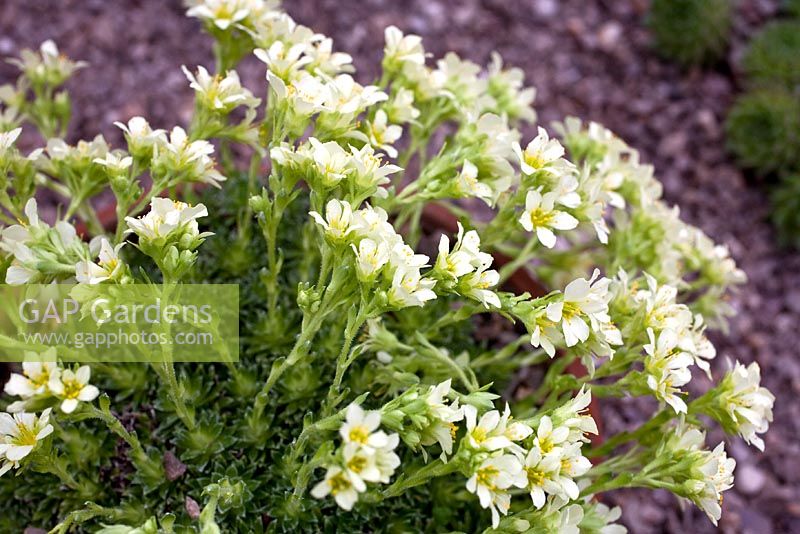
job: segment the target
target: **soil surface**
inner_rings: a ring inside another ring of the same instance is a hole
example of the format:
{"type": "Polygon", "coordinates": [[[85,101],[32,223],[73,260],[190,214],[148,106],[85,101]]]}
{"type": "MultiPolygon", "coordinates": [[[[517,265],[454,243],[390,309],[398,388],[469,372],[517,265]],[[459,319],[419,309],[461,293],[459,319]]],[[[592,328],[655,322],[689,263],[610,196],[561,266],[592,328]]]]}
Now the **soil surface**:
{"type": "MultiPolygon", "coordinates": [[[[363,83],[375,76],[383,43],[383,28],[391,24],[424,37],[426,48],[437,57],[450,50],[481,63],[488,62],[491,51],[498,50],[509,64],[520,66],[539,91],[536,105],[542,125],[571,114],[604,123],[641,151],[644,160],[654,163],[668,200],[681,206],[683,216],[729,247],[751,281],[732,301],[739,314],[731,322],[729,336],[714,336],[720,354],[716,367],[722,370],[726,358],[760,362],[765,383],[779,398],[764,455],[734,439],[729,449],[738,462],[735,489],[726,493],[720,531],[759,534],[800,532],[800,429],[800,404],[795,400],[800,388],[797,326],[800,322],[800,254],[781,250],[766,219],[769,211],[765,188],[738,170],[724,150],[723,120],[739,84],[737,62],[749,37],[778,10],[777,0],[744,0],[738,1],[734,37],[728,57],[710,69],[684,71],[655,55],[644,23],[647,0],[287,0],[287,11],[300,22],[333,37],[338,48],[353,55],[363,83]]],[[[102,134],[119,147],[123,137],[111,123],[137,115],[146,116],[154,126],[167,128],[186,122],[192,110],[192,94],[179,66],[212,65],[209,41],[195,20],[185,18],[179,0],[4,0],[0,9],[0,55],[7,57],[52,37],[67,55],[92,64],[69,83],[76,115],[69,140],[102,134]]],[[[607,498],[623,507],[623,522],[635,533],[716,531],[709,521],[691,506],[682,508],[670,494],[622,490],[607,498]]],[[[646,405],[629,399],[603,406],[607,430],[618,431],[646,417],[646,405]]],[[[257,62],[247,62],[240,71],[247,84],[264,92],[263,72],[257,62]]],[[[1,64],[0,83],[12,81],[16,75],[13,66],[1,64]]],[[[37,141],[24,133],[23,145],[37,141]]]]}

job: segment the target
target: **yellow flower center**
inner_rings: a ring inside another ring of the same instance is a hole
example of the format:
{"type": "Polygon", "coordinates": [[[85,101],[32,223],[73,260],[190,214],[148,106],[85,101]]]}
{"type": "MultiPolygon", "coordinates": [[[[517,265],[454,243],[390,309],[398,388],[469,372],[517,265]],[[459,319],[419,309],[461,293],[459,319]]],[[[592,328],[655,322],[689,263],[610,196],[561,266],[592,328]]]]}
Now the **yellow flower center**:
{"type": "Polygon", "coordinates": [[[350,429],[349,435],[350,441],[357,442],[357,443],[366,444],[369,436],[369,432],[365,427],[361,426],[357,426],[350,429]]]}
{"type": "Polygon", "coordinates": [[[494,490],[496,487],[493,481],[499,472],[498,469],[492,466],[489,466],[478,470],[477,475],[477,480],[478,484],[486,487],[491,490],[494,490]]]}
{"type": "Polygon", "coordinates": [[[540,152],[531,152],[526,150],[523,157],[526,164],[535,169],[539,169],[545,166],[546,162],[542,156],[540,152]]]}
{"type": "Polygon", "coordinates": [[[477,427],[473,430],[471,434],[474,441],[478,443],[482,443],[487,437],[487,433],[485,429],[477,427]]]}
{"type": "Polygon", "coordinates": [[[50,375],[49,371],[47,367],[42,366],[40,373],[36,376],[29,375],[26,371],[24,373],[30,383],[36,388],[43,386],[49,382],[50,375]]]}
{"type": "Polygon", "coordinates": [[[12,438],[11,442],[15,445],[20,446],[32,446],[37,443],[36,436],[35,428],[31,428],[24,425],[18,424],[17,427],[18,434],[12,438]]]}
{"type": "Polygon", "coordinates": [[[77,398],[83,388],[83,384],[75,379],[70,380],[61,380],[64,387],[64,397],[68,399],[73,399],[77,398]]]}
{"type": "Polygon", "coordinates": [[[339,473],[329,479],[328,483],[331,489],[331,494],[336,495],[342,491],[346,491],[351,487],[351,483],[345,478],[343,473],[339,473]]]}
{"type": "Polygon", "coordinates": [[[360,473],[366,466],[367,462],[366,458],[362,456],[355,456],[349,460],[347,464],[348,469],[356,473],[360,473]]]}
{"type": "Polygon", "coordinates": [[[529,486],[530,487],[538,487],[542,485],[546,477],[544,472],[535,468],[527,467],[525,469],[529,486]]]}
{"type": "Polygon", "coordinates": [[[562,310],[562,318],[568,320],[576,316],[580,315],[581,311],[579,306],[572,302],[564,302],[562,310]]]}
{"type": "Polygon", "coordinates": [[[554,217],[553,212],[544,210],[540,208],[535,208],[528,213],[529,217],[532,224],[535,228],[548,226],[552,221],[554,217]]]}
{"type": "Polygon", "coordinates": [[[549,438],[549,437],[543,439],[539,442],[539,446],[541,451],[546,454],[550,452],[554,449],[554,445],[549,438]]]}

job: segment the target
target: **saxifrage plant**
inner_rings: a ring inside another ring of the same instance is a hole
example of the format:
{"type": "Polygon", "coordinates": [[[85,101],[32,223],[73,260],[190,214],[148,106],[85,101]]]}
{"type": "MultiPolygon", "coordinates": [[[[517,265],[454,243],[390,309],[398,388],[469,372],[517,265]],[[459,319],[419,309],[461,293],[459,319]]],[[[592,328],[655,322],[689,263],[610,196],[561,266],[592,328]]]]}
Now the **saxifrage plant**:
{"type": "Polygon", "coordinates": [[[29,526],[107,532],[394,532],[457,531],[617,533],[619,513],[594,497],[621,487],[666,489],[702,508],[715,523],[721,516],[723,492],[732,487],[734,463],[721,444],[706,448],[704,427],[711,421],[762,450],[774,398],[760,383],[758,364],[734,364],[704,395],[691,399],[686,387],[697,369],[710,377],[716,351],[704,333],[731,313],[726,295],[745,278],[723,246],[717,245],[660,199],[661,186],[636,151],[600,125],[571,118],[555,126],[562,143],[542,129],[525,144],[516,126],[535,121],[533,89],[524,87],[522,73],[495,58],[487,71],[451,53],[430,66],[420,38],[388,27],[380,80],[369,86],[355,81],[349,55],[334,51],[331,40],[296,23],[274,3],[260,0],[208,0],[192,3],[187,14],[200,19],[215,41],[216,70],[185,69],[197,106],[191,124],[165,132],[138,116],[121,125],[128,147],[111,149],[101,137],[71,145],[56,136],[64,131],[71,105],[60,85],[78,68],[49,42],[22,56],[20,82],[3,90],[3,131],[0,143],[2,273],[7,283],[131,284],[151,281],[241,284],[241,361],[237,364],[95,364],[72,369],[54,349],[12,376],[4,388],[11,402],[0,416],[0,493],[10,513],[0,515],[0,530],[17,531],[29,526]],[[592,443],[598,425],[587,409],[593,397],[653,396],[655,410],[640,427],[592,443]],[[423,211],[435,202],[460,219],[458,235],[442,235],[430,255],[420,253],[423,211]],[[234,66],[251,52],[265,64],[268,93],[265,104],[241,85],[234,66]],[[65,203],[53,226],[39,218],[34,193],[43,187],[63,196],[65,203]],[[526,269],[552,292],[542,295],[506,291],[503,284],[518,269],[526,269]],[[46,146],[25,156],[15,145],[23,122],[47,137],[46,146]],[[109,189],[116,199],[116,225],[108,229],[91,200],[109,189]],[[474,334],[480,317],[507,321],[506,335],[487,341],[474,334]],[[518,370],[536,364],[547,365],[541,381],[510,389],[518,370]],[[492,212],[484,220],[467,209],[466,199],[480,199],[492,212]],[[579,360],[589,372],[578,378],[565,370],[579,360]],[[492,252],[512,258],[494,269],[492,252]],[[237,166],[244,154],[252,159],[243,171],[237,166]]]}

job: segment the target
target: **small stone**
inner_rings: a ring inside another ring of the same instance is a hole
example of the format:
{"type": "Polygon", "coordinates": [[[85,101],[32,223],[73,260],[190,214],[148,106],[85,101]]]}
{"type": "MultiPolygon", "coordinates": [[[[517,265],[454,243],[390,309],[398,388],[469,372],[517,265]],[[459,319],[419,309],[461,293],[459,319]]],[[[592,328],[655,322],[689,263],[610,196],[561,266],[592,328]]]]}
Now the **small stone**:
{"type": "Polygon", "coordinates": [[[553,0],[536,0],[533,5],[533,9],[536,14],[543,18],[549,18],[553,17],[558,13],[559,9],[558,1],[553,0]]]}
{"type": "Polygon", "coordinates": [[[763,488],[766,482],[766,476],[763,471],[750,464],[746,464],[738,470],[736,478],[736,488],[743,493],[747,495],[754,495],[760,492],[763,488]]]}
{"type": "Polygon", "coordinates": [[[611,21],[602,25],[598,33],[598,44],[601,49],[607,52],[609,52],[615,49],[618,43],[623,31],[621,24],[615,21],[611,21]]]}

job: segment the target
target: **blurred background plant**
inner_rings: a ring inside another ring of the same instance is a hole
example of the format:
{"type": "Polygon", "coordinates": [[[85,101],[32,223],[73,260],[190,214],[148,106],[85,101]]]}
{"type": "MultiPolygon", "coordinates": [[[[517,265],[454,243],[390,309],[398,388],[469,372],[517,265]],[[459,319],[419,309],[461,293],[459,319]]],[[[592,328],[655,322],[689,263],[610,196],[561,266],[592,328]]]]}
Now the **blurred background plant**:
{"type": "MultiPolygon", "coordinates": [[[[748,45],[741,58],[740,65],[745,92],[736,99],[728,114],[725,126],[727,146],[741,167],[766,180],[773,190],[770,196],[773,205],[771,219],[777,230],[780,243],[800,248],[800,184],[800,47],[800,0],[789,0],[783,3],[782,18],[766,24],[748,45]]],[[[732,22],[735,5],[734,0],[654,0],[647,20],[657,53],[685,67],[709,66],[725,57],[733,27],[732,22]]]]}
{"type": "Polygon", "coordinates": [[[732,25],[733,0],[653,0],[648,21],[657,51],[666,58],[687,66],[713,63],[723,56],[727,47],[732,25]]]}
{"type": "Polygon", "coordinates": [[[800,15],[800,2],[793,0],[785,4],[785,12],[791,17],[769,23],[750,42],[741,62],[747,91],[737,98],[729,114],[726,125],[728,147],[742,166],[768,179],[773,188],[771,198],[773,206],[771,218],[778,231],[780,241],[786,245],[800,247],[800,145],[800,20],[793,18],[800,15]]]}

